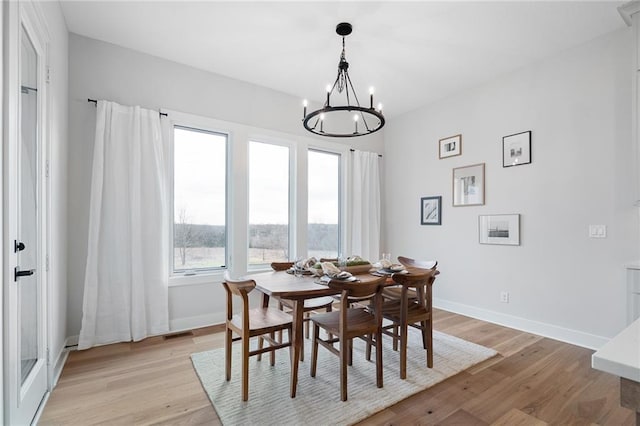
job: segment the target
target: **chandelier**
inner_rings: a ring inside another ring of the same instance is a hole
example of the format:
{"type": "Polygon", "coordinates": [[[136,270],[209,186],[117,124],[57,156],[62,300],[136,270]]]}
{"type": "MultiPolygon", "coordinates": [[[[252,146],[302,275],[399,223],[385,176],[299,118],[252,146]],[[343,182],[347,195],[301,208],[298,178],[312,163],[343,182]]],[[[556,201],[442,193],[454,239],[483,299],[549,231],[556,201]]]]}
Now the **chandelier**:
{"type": "Polygon", "coordinates": [[[345,57],[345,37],[352,33],[352,24],[343,22],[336,25],[336,33],[342,37],[342,50],[338,66],[338,73],[333,85],[327,85],[326,100],[323,107],[307,114],[307,100],[303,100],[303,126],[309,131],[320,136],[335,137],[354,137],[368,135],[381,129],[385,123],[385,119],[382,113],[382,104],[378,104],[377,110],[374,106],[373,97],[374,90],[370,87],[369,96],[369,107],[361,106],[348,73],[349,64],[345,57]],[[339,104],[337,98],[342,98],[344,104],[339,104]]]}

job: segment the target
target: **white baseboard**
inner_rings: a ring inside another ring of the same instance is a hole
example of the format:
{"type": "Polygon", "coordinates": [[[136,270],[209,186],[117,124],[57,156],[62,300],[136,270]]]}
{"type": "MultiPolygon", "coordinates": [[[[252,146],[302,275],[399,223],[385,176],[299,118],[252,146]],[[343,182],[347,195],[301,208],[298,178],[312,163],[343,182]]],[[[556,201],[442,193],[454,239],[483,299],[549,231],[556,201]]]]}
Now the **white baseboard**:
{"type": "Polygon", "coordinates": [[[69,354],[69,349],[67,348],[69,339],[66,339],[65,344],[62,348],[55,360],[54,367],[52,373],[51,389],[55,388],[57,384],[69,354]]]}
{"type": "Polygon", "coordinates": [[[209,314],[191,317],[181,318],[170,320],[170,332],[179,332],[219,324],[225,324],[225,311],[213,314],[209,314]]]}
{"type": "Polygon", "coordinates": [[[544,323],[506,314],[446,300],[434,298],[433,305],[436,308],[468,316],[474,318],[504,326],[550,338],[583,347],[596,350],[611,339],[595,335],[546,323],[544,323]]]}
{"type": "MultiPolygon", "coordinates": [[[[170,320],[169,333],[173,333],[185,331],[225,323],[225,313],[210,314],[170,320]]],[[[79,335],[70,336],[66,339],[65,346],[69,350],[77,350],[77,347],[79,339],[79,335]]]]}

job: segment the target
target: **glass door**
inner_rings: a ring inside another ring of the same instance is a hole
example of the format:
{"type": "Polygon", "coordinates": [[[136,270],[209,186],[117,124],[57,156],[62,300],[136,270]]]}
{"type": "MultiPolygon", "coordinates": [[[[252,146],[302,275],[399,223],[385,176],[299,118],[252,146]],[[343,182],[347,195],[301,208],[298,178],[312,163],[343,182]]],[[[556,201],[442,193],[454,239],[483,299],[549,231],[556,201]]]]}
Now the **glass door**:
{"type": "Polygon", "coordinates": [[[39,192],[38,177],[38,113],[37,54],[25,30],[21,27],[21,62],[22,68],[20,94],[20,129],[18,185],[18,211],[17,215],[19,240],[16,246],[18,268],[17,275],[20,318],[20,383],[22,386],[35,365],[38,358],[38,308],[39,304],[38,283],[40,275],[38,269],[39,248],[38,197],[39,192]]]}
{"type": "Polygon", "coordinates": [[[7,313],[6,360],[7,379],[5,401],[7,424],[31,424],[48,390],[46,291],[47,275],[45,257],[47,244],[46,219],[45,135],[46,131],[44,116],[46,112],[44,73],[45,46],[41,38],[29,7],[21,3],[17,28],[10,30],[14,41],[11,56],[17,58],[17,66],[9,78],[15,94],[9,102],[9,115],[14,110],[18,120],[10,121],[9,156],[10,166],[6,176],[9,184],[9,200],[7,212],[12,246],[16,261],[10,265],[13,280],[7,284],[8,290],[4,306],[7,313]]]}

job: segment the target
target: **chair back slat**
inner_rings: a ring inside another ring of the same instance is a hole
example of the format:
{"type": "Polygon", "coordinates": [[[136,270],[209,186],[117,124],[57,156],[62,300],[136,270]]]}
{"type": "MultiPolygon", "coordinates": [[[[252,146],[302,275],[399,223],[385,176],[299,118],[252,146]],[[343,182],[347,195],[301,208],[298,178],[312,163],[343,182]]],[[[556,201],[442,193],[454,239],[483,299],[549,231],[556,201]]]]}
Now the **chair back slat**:
{"type": "Polygon", "coordinates": [[[364,298],[373,297],[385,283],[386,277],[379,277],[378,279],[364,282],[355,281],[351,282],[339,280],[331,280],[328,284],[329,287],[340,291],[349,297],[358,298],[364,298]]]}
{"type": "Polygon", "coordinates": [[[398,256],[399,263],[406,267],[420,268],[425,269],[436,269],[438,262],[436,261],[432,261],[418,260],[411,258],[403,256],[398,256]]]}
{"type": "Polygon", "coordinates": [[[398,273],[392,275],[392,278],[395,283],[409,287],[417,287],[426,285],[433,282],[435,280],[435,276],[440,273],[435,269],[427,269],[421,270],[417,269],[411,269],[410,273],[406,274],[402,274],[398,273]]]}
{"type": "Polygon", "coordinates": [[[243,292],[245,295],[249,293],[255,288],[256,284],[254,280],[239,280],[231,278],[227,270],[225,273],[223,284],[225,284],[225,288],[233,294],[242,297],[243,292]]]}

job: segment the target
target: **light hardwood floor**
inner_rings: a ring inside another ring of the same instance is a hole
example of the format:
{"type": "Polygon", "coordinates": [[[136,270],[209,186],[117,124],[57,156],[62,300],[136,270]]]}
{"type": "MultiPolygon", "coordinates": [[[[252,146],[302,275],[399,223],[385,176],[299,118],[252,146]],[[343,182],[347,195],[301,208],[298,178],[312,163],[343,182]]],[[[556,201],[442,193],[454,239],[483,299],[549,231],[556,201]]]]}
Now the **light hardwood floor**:
{"type": "MultiPolygon", "coordinates": [[[[362,422],[361,425],[484,425],[488,424],[505,425],[583,424],[632,425],[635,417],[630,410],[619,407],[619,378],[590,369],[591,350],[436,309],[435,316],[435,329],[497,350],[499,355],[378,413],[362,422]]],[[[220,421],[200,385],[191,364],[189,354],[223,346],[224,333],[220,327],[193,330],[193,335],[168,338],[156,337],[137,343],[117,344],[71,353],[58,384],[51,396],[40,420],[40,425],[85,425],[101,423],[119,425],[144,424],[218,425],[220,421]]],[[[306,361],[301,367],[301,375],[305,372],[306,361]]]]}

